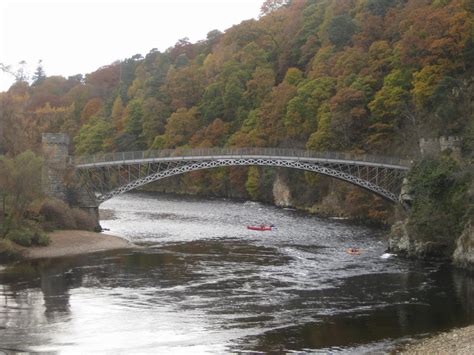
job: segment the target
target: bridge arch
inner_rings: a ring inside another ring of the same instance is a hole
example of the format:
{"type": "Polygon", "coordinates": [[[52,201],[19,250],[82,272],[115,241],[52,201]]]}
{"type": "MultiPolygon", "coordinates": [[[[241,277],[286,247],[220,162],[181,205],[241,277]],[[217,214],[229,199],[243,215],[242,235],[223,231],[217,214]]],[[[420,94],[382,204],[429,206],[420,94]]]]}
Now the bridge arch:
{"type": "Polygon", "coordinates": [[[203,153],[203,149],[183,151],[170,151],[117,153],[95,157],[80,157],[76,163],[76,171],[90,191],[98,192],[97,201],[101,203],[113,197],[161,179],[193,171],[220,167],[241,166],[263,166],[291,168],[318,173],[351,183],[378,195],[392,202],[397,202],[404,176],[408,170],[407,162],[386,158],[363,156],[358,159],[343,153],[319,153],[304,151],[278,149],[278,151],[261,148],[222,150],[213,149],[203,153]]]}

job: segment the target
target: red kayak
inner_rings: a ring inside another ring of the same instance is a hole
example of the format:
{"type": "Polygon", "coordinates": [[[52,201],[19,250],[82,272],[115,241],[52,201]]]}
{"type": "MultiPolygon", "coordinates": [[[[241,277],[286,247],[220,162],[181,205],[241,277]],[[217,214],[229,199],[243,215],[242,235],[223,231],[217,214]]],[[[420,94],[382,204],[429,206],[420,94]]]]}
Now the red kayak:
{"type": "Polygon", "coordinates": [[[251,230],[260,231],[268,231],[272,230],[272,227],[270,226],[247,226],[247,229],[251,230]]]}

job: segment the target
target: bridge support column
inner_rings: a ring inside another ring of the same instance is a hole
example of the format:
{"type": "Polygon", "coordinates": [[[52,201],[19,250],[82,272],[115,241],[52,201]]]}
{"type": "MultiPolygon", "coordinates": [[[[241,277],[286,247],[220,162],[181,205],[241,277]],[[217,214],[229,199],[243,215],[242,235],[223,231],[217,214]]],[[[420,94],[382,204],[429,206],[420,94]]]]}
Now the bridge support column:
{"type": "Polygon", "coordinates": [[[76,185],[73,192],[74,196],[74,200],[73,204],[84,211],[88,213],[94,220],[96,224],[95,229],[97,231],[102,231],[102,227],[100,226],[99,211],[99,205],[95,197],[88,192],[85,188],[79,185],[76,185]]]}
{"type": "Polygon", "coordinates": [[[67,189],[65,179],[68,167],[69,157],[68,149],[69,141],[69,137],[65,134],[42,133],[42,146],[44,161],[44,165],[42,175],[42,188],[45,195],[65,201],[67,200],[67,189]]]}
{"type": "Polygon", "coordinates": [[[96,224],[96,230],[100,230],[98,206],[95,196],[91,196],[81,184],[75,183],[72,175],[73,167],[71,164],[69,154],[69,138],[67,134],[57,133],[42,133],[42,146],[44,161],[44,165],[42,175],[42,186],[44,194],[47,196],[59,199],[74,207],[78,207],[91,215],[96,224]]]}

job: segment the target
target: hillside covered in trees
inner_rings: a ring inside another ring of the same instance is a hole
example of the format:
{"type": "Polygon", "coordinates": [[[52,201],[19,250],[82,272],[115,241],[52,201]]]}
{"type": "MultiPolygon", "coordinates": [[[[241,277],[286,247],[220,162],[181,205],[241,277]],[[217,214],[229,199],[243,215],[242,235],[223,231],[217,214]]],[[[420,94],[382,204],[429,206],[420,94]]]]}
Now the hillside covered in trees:
{"type": "MultiPolygon", "coordinates": [[[[144,56],[139,55],[104,66],[89,74],[69,77],[46,76],[40,66],[31,80],[20,79],[6,92],[0,94],[0,153],[13,156],[29,149],[39,152],[41,132],[66,132],[73,138],[72,150],[77,156],[105,152],[187,147],[286,147],[327,151],[344,151],[410,157],[417,156],[419,138],[455,135],[463,139],[463,154],[472,156],[474,145],[473,91],[474,87],[474,2],[470,0],[268,0],[263,5],[259,20],[248,20],[225,31],[210,31],[205,40],[191,44],[185,37],[164,52],[154,49],[144,56]]],[[[389,207],[378,198],[349,185],[309,173],[252,167],[248,168],[227,168],[196,172],[159,184],[157,189],[271,201],[273,184],[277,175],[290,186],[294,205],[330,213],[342,213],[357,218],[387,219],[389,207]]]]}

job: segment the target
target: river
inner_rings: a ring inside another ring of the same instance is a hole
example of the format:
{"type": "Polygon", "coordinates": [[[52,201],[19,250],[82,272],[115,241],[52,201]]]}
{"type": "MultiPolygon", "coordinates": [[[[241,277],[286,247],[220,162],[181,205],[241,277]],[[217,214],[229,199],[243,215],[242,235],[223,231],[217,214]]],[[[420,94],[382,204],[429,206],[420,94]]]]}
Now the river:
{"type": "Polygon", "coordinates": [[[294,211],[250,202],[170,196],[161,194],[133,193],[114,198],[102,205],[103,227],[142,246],[140,250],[104,252],[81,256],[23,262],[0,270],[0,350],[76,353],[100,352],[125,353],[208,353],[288,351],[326,351],[336,353],[359,353],[390,350],[413,338],[458,326],[474,323],[474,280],[464,273],[441,263],[412,261],[395,257],[381,258],[386,248],[385,232],[340,221],[319,218],[294,211]],[[269,232],[253,232],[246,229],[247,224],[273,223],[277,228],[269,232]],[[345,250],[353,245],[361,248],[361,255],[350,255],[345,250]]]}

